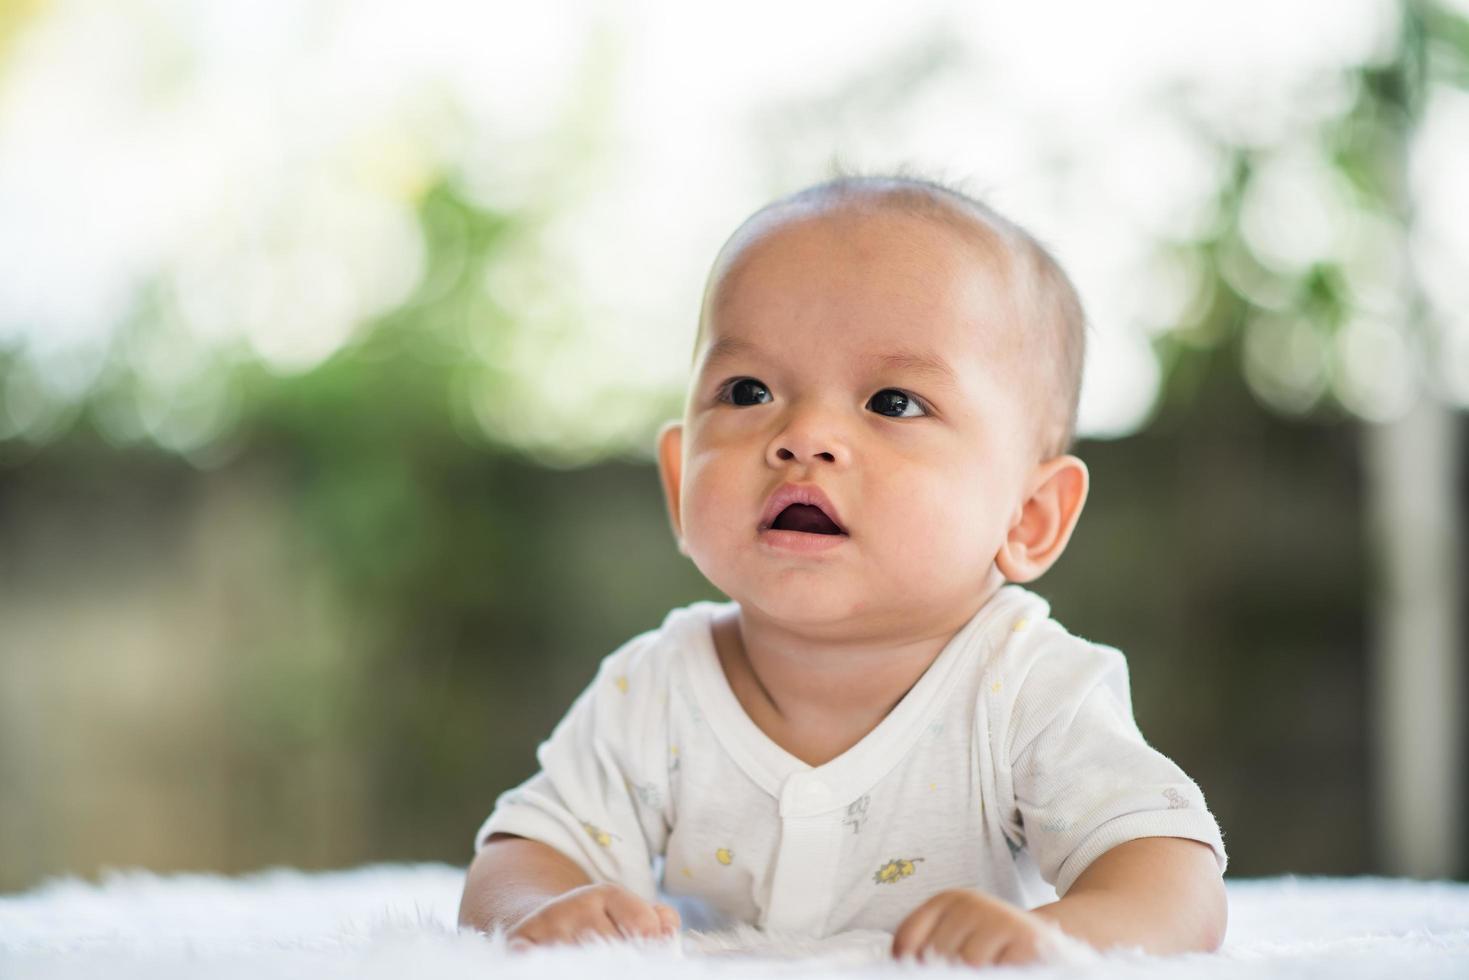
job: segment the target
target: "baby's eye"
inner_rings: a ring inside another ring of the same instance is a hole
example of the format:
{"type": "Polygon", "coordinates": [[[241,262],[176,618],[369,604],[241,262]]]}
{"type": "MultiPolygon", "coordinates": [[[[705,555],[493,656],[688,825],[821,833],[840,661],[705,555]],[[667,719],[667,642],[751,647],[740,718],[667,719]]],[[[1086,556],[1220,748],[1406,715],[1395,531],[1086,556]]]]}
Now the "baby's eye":
{"type": "Polygon", "coordinates": [[[890,417],[899,418],[920,417],[927,414],[917,399],[897,389],[885,389],[876,393],[868,402],[868,406],[880,414],[890,417]]]}
{"type": "Polygon", "coordinates": [[[752,378],[741,378],[728,383],[722,388],[719,394],[719,400],[726,401],[738,406],[746,406],[764,403],[770,401],[772,397],[767,387],[761,382],[752,378]]]}

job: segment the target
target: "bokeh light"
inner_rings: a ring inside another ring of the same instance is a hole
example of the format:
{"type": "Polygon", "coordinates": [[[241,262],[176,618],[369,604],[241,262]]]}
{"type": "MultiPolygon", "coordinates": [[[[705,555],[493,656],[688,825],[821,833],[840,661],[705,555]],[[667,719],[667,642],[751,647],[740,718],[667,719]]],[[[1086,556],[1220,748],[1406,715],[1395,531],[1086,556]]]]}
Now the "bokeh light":
{"type": "MultiPolygon", "coordinates": [[[[493,383],[459,386],[485,437],[565,460],[650,451],[648,436],[682,384],[703,275],[724,234],[749,210],[838,164],[857,170],[907,166],[962,180],[1032,227],[1070,266],[1092,314],[1094,351],[1080,425],[1089,436],[1125,436],[1150,418],[1163,375],[1146,337],[1196,328],[1189,262],[1159,252],[1213,233],[1230,144],[1258,148],[1240,225],[1249,254],[1224,261],[1235,288],[1266,309],[1285,309],[1292,282],[1322,262],[1343,264],[1365,310],[1381,317],[1401,286],[1388,227],[1333,162],[1321,129],[1362,95],[1354,67],[1381,62],[1398,42],[1398,5],[1383,0],[1279,5],[1124,4],[1099,12],[1067,5],[859,4],[833,20],[822,10],[769,5],[725,11],[649,2],[498,11],[442,0],[424,6],[127,2],[63,4],[37,11],[12,41],[0,96],[0,265],[0,341],[29,365],[17,379],[5,431],[45,440],[67,431],[59,404],[99,397],[108,357],[133,365],[139,405],[170,400],[177,374],[226,380],[243,360],[283,373],[307,373],[356,342],[381,318],[432,299],[470,258],[448,246],[428,255],[421,224],[433,188],[447,186],[482,213],[516,216],[518,230],[484,264],[479,295],[460,300],[456,326],[420,343],[492,361],[493,383]],[[508,337],[488,336],[479,303],[491,305],[508,337]],[[1158,293],[1131,288],[1139,276],[1163,272],[1158,293]],[[662,392],[639,414],[627,392],[662,392]],[[1043,57],[1013,39],[1047,36],[1043,57]],[[1127,36],[1127,45],[1091,43],[1111,31],[1127,36]],[[770,33],[765,16],[777,12],[789,30],[770,33]],[[1047,26],[1064,15],[1073,27],[1059,34],[1047,26]]],[[[1436,87],[1413,155],[1417,261],[1450,351],[1461,349],[1463,225],[1440,216],[1461,213],[1464,94],[1436,87]]],[[[136,426],[110,395],[110,439],[137,430],[163,447],[222,437],[249,417],[250,405],[225,395],[217,424],[195,425],[189,438],[157,421],[136,426]]],[[[1459,367],[1440,379],[1451,396],[1464,400],[1459,367]]]]}

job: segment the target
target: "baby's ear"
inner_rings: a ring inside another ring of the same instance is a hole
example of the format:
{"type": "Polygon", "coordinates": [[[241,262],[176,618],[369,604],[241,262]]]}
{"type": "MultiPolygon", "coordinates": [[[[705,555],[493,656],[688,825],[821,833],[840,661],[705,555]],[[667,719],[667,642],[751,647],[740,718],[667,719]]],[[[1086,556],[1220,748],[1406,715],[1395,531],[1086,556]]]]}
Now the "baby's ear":
{"type": "Polygon", "coordinates": [[[681,532],[681,498],[682,442],[683,427],[680,422],[671,421],[664,424],[657,437],[658,466],[671,525],[680,553],[687,555],[681,532]]]}
{"type": "Polygon", "coordinates": [[[1076,456],[1062,455],[1042,463],[1032,477],[1032,488],[996,557],[996,564],[1009,582],[1023,583],[1039,578],[1060,557],[1079,519],[1089,489],[1089,475],[1086,465],[1076,456]]]}

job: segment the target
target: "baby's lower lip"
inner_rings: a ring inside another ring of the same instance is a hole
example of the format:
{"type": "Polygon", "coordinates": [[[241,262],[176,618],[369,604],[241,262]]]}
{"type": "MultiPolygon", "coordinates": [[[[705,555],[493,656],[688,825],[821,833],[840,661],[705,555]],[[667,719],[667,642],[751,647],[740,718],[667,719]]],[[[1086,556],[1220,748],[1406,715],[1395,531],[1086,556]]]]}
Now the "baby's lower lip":
{"type": "Polygon", "coordinates": [[[823,534],[767,528],[759,531],[759,540],[766,545],[777,550],[789,552],[808,553],[822,552],[838,547],[848,541],[849,536],[845,534],[823,534]]]}

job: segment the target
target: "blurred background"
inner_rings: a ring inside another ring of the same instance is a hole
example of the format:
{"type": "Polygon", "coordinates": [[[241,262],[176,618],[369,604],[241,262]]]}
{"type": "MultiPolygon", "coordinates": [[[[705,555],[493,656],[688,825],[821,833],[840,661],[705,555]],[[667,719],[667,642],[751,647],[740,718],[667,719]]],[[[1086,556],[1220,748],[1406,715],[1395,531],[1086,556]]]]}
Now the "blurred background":
{"type": "Polygon", "coordinates": [[[1202,785],[1229,843],[1232,876],[1365,873],[1465,877],[1465,448],[1469,391],[1469,0],[1268,2],[702,4],[87,0],[0,0],[0,891],[111,867],[240,871],[272,865],[324,868],[391,860],[469,861],[472,836],[498,793],[534,770],[533,752],[605,654],[677,605],[718,595],[674,549],[651,458],[656,426],[680,412],[703,277],[720,243],[749,212],[774,197],[844,170],[908,169],[961,183],[1035,231],[1078,281],[1092,324],[1079,449],[1094,475],[1088,509],[1062,562],[1035,586],[1070,630],[1127,652],[1140,728],[1202,785]]]}

